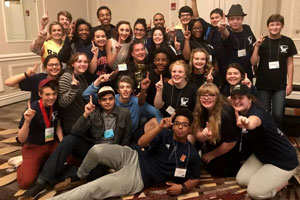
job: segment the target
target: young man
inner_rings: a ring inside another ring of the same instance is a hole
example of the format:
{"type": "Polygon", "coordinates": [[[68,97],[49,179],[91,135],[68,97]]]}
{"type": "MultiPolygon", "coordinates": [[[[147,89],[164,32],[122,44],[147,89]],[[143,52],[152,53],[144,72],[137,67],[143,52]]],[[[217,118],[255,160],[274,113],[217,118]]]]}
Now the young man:
{"type": "MultiPolygon", "coordinates": [[[[53,183],[58,172],[61,172],[67,157],[71,154],[80,159],[83,159],[92,146],[96,144],[103,143],[110,144],[129,145],[131,134],[131,122],[129,110],[121,107],[115,106],[115,94],[112,88],[108,86],[103,86],[98,93],[98,101],[101,107],[96,107],[92,102],[92,98],[90,98],[90,102],[85,106],[85,110],[82,116],[78,118],[78,119],[72,128],[72,134],[65,137],[47,161],[36,182],[23,196],[26,197],[35,197],[45,190],[46,186],[53,183]]],[[[105,166],[98,166],[94,176],[99,177],[107,172],[105,166]]]]}
{"type": "Polygon", "coordinates": [[[65,10],[63,11],[58,12],[57,17],[57,21],[63,26],[64,30],[64,39],[69,33],[69,29],[72,21],[72,17],[71,13],[65,10]]]}
{"type": "Polygon", "coordinates": [[[173,118],[164,118],[159,125],[147,132],[139,139],[138,143],[141,148],[133,150],[128,147],[124,147],[117,145],[108,145],[104,144],[96,145],[90,150],[77,172],[78,178],[84,178],[96,166],[100,163],[108,166],[117,172],[109,174],[98,179],[55,197],[52,199],[105,199],[111,197],[134,194],[149,186],[168,181],[173,181],[165,183],[169,186],[166,191],[170,195],[178,195],[185,192],[198,185],[200,176],[200,158],[197,152],[186,137],[190,134],[193,117],[190,111],[186,110],[177,110],[176,114],[173,118]],[[146,147],[150,149],[143,151],[140,149],[146,147]],[[167,129],[173,125],[172,130],[167,129]]]}
{"type": "Polygon", "coordinates": [[[164,15],[161,13],[156,13],[153,17],[153,21],[154,27],[157,27],[164,28],[165,24],[165,22],[164,15]]]}
{"type": "MultiPolygon", "coordinates": [[[[115,101],[116,105],[126,108],[130,111],[132,124],[132,130],[131,128],[132,136],[132,142],[136,143],[140,135],[138,131],[139,127],[143,127],[147,130],[158,124],[162,120],[162,115],[159,110],[154,107],[146,102],[145,102],[140,107],[138,97],[132,95],[134,83],[131,77],[125,75],[120,77],[117,84],[118,88],[118,94],[115,95],[115,101]],[[149,118],[154,118],[150,123],[146,123],[145,127],[140,124],[142,116],[149,118]]],[[[88,100],[92,94],[94,100],[100,85],[106,81],[107,77],[104,77],[107,75],[103,75],[97,79],[83,92],[83,99],[88,100]]],[[[96,101],[94,105],[97,105],[96,101]]]]}
{"type": "Polygon", "coordinates": [[[252,66],[250,60],[253,50],[253,44],[257,41],[249,25],[243,24],[243,20],[246,15],[243,10],[240,4],[236,4],[231,6],[227,15],[229,26],[229,30],[223,24],[219,29],[221,33],[221,37],[223,41],[225,51],[226,65],[227,67],[231,63],[239,63],[244,69],[247,74],[248,78],[252,81],[253,75],[252,66]]]}
{"type": "Polygon", "coordinates": [[[21,189],[26,189],[33,183],[37,176],[44,160],[49,157],[63,137],[62,129],[60,125],[58,107],[54,103],[56,102],[58,89],[58,81],[51,79],[44,79],[39,84],[39,95],[41,99],[32,103],[28,102],[28,107],[21,120],[19,127],[20,129],[16,138],[17,141],[23,144],[22,153],[23,161],[17,171],[17,178],[18,184],[21,189]]]}
{"type": "Polygon", "coordinates": [[[106,6],[102,6],[98,8],[97,13],[97,17],[101,25],[99,25],[99,27],[103,27],[106,31],[106,35],[108,39],[112,37],[112,33],[115,28],[115,26],[111,24],[111,10],[106,6]]]}
{"type": "Polygon", "coordinates": [[[293,77],[294,65],[293,56],[297,54],[297,49],[292,39],[280,34],[284,26],[284,17],[278,14],[275,14],[270,16],[267,22],[267,28],[269,32],[268,36],[263,37],[261,36],[256,43],[254,49],[251,59],[252,65],[255,65],[259,63],[258,67],[256,85],[260,99],[268,111],[272,110],[272,114],[280,129],[282,128],[283,122],[284,107],[285,101],[285,96],[290,95],[292,91],[293,77]],[[272,109],[270,108],[272,104],[272,109]]]}

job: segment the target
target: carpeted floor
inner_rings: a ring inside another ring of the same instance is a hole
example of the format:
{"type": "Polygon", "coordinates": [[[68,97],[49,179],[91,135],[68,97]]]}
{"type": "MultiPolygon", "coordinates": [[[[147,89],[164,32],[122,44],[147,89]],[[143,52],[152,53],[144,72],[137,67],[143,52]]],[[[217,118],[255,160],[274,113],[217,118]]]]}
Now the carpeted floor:
{"type": "MultiPolygon", "coordinates": [[[[201,200],[242,200],[250,199],[247,194],[245,189],[237,185],[234,177],[225,178],[211,177],[207,172],[203,171],[201,177],[201,184],[191,192],[182,196],[175,197],[167,195],[165,189],[166,185],[148,188],[144,190],[144,191],[133,196],[121,197],[124,199],[142,199],[148,200],[152,199],[163,200],[187,199],[192,200],[196,199],[201,200]]],[[[0,149],[8,147],[20,147],[12,138],[16,136],[16,132],[8,134],[2,134],[1,130],[5,130],[11,128],[17,128],[18,120],[26,105],[23,101],[23,105],[12,105],[4,108],[0,108],[0,116],[1,120],[0,125],[0,149]],[[7,141],[10,137],[13,141],[7,141]]],[[[300,167],[289,185],[285,188],[275,197],[271,200],[300,200],[300,188],[297,181],[300,181],[300,167]]],[[[300,153],[300,138],[298,132],[300,129],[299,117],[291,116],[286,116],[286,123],[284,128],[286,133],[290,133],[289,137],[292,143],[298,150],[300,153]]],[[[11,200],[19,198],[14,196],[19,189],[15,180],[7,185],[0,187],[0,200],[11,200]]],[[[11,175],[16,171],[12,169],[1,169],[1,164],[5,164],[9,158],[22,154],[20,150],[18,150],[11,153],[3,155],[0,155],[0,179],[7,175],[11,175]]],[[[117,200],[121,198],[113,198],[117,200]]]]}

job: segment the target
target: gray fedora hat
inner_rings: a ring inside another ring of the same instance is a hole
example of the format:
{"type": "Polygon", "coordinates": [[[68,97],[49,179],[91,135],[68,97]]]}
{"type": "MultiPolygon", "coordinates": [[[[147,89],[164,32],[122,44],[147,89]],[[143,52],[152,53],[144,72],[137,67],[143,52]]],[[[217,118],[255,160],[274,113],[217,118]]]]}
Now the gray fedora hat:
{"type": "Polygon", "coordinates": [[[226,17],[233,16],[244,16],[248,15],[244,13],[241,5],[239,4],[233,4],[229,10],[227,15],[225,15],[226,17]]]}

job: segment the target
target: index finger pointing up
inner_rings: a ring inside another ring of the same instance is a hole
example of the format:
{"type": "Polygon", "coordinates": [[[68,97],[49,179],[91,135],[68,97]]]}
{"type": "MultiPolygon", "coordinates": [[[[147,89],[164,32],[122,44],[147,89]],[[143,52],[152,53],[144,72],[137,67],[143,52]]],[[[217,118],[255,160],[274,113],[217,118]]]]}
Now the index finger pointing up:
{"type": "Polygon", "coordinates": [[[163,77],[161,73],[160,76],[160,81],[163,82],[163,77]]]}
{"type": "Polygon", "coordinates": [[[29,100],[28,103],[28,109],[31,109],[31,105],[29,100]]]}
{"type": "Polygon", "coordinates": [[[235,115],[237,121],[239,117],[239,114],[237,110],[235,110],[235,115]]]}
{"type": "Polygon", "coordinates": [[[95,45],[93,40],[91,40],[92,45],[95,49],[95,45]]]}
{"type": "Polygon", "coordinates": [[[90,95],[90,99],[89,103],[93,104],[93,100],[92,95],[90,95]]]}

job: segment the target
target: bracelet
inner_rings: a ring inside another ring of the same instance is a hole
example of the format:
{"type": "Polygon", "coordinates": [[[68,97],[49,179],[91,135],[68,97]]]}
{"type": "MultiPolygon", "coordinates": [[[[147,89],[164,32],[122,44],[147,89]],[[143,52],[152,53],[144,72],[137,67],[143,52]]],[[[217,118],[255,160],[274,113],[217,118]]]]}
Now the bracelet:
{"type": "Polygon", "coordinates": [[[182,185],[181,194],[183,194],[187,192],[187,189],[185,184],[183,183],[184,184],[180,184],[182,185]]]}
{"type": "Polygon", "coordinates": [[[24,74],[27,79],[28,78],[30,77],[26,74],[26,73],[25,71],[24,74]]]}

